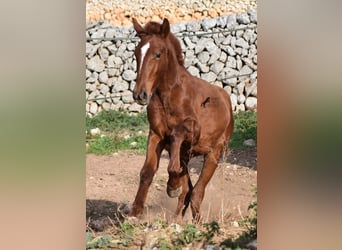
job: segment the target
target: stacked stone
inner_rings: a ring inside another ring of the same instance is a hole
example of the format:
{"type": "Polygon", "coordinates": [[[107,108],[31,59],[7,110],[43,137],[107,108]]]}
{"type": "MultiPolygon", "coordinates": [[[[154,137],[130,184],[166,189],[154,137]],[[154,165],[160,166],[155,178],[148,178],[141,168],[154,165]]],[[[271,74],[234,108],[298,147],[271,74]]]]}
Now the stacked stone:
{"type": "MultiPolygon", "coordinates": [[[[199,21],[191,21],[187,23],[179,23],[171,25],[171,30],[179,39],[181,43],[185,60],[185,66],[190,73],[220,87],[224,88],[230,95],[234,111],[240,111],[256,109],[257,105],[257,18],[255,10],[251,9],[248,12],[234,15],[224,15],[216,18],[206,19],[199,21]]],[[[86,109],[87,114],[91,116],[96,114],[102,110],[125,110],[131,112],[140,112],[146,108],[134,102],[132,91],[135,85],[136,73],[136,63],[134,55],[134,50],[138,41],[133,27],[117,27],[105,22],[87,24],[86,35],[89,39],[86,44],[86,96],[87,100],[86,109]],[[99,38],[107,38],[112,40],[104,40],[99,38]]]]}
{"type": "Polygon", "coordinates": [[[146,1],[138,0],[125,1],[119,0],[86,0],[86,22],[91,22],[105,20],[111,23],[111,24],[121,26],[129,25],[133,16],[140,22],[144,23],[150,20],[160,21],[164,18],[169,18],[170,23],[185,22],[192,20],[199,20],[205,18],[212,18],[226,14],[234,14],[246,12],[250,8],[257,8],[257,0],[216,0],[212,1],[200,0],[150,0],[146,1]]]}

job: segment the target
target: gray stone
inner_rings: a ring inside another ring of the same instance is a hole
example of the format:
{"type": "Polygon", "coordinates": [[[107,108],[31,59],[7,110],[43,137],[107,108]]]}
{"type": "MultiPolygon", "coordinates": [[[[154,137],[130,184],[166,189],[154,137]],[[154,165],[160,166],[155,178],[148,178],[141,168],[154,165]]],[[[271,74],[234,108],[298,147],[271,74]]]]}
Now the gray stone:
{"type": "Polygon", "coordinates": [[[242,35],[244,34],[244,31],[242,30],[237,30],[235,34],[235,37],[239,38],[243,36],[242,35]]]}
{"type": "Polygon", "coordinates": [[[86,23],[86,30],[89,30],[97,26],[98,23],[96,22],[89,22],[91,23],[86,23]]]}
{"type": "Polygon", "coordinates": [[[132,70],[128,70],[124,71],[122,75],[123,79],[127,81],[131,81],[136,79],[136,72],[135,72],[132,70]]]}
{"type": "Polygon", "coordinates": [[[229,88],[231,85],[232,87],[236,86],[237,82],[238,82],[237,79],[238,78],[230,78],[222,80],[224,82],[222,83],[228,84],[229,88]]]}
{"type": "Polygon", "coordinates": [[[223,15],[217,18],[217,26],[222,27],[220,28],[225,28],[227,24],[228,17],[227,15],[223,15]]]}
{"type": "Polygon", "coordinates": [[[236,111],[235,109],[236,112],[245,111],[245,105],[243,104],[238,104],[236,107],[236,111]]]}
{"type": "Polygon", "coordinates": [[[237,86],[237,92],[240,96],[241,95],[244,93],[244,90],[246,82],[244,81],[240,82],[237,86]]]}
{"type": "Polygon", "coordinates": [[[237,105],[237,97],[233,92],[230,96],[231,102],[231,103],[234,110],[237,105]]]}
{"type": "Polygon", "coordinates": [[[236,19],[236,21],[240,24],[248,24],[250,23],[249,16],[247,13],[240,13],[242,14],[237,14],[236,19]]]}
{"type": "Polygon", "coordinates": [[[212,72],[207,72],[209,73],[205,73],[201,74],[201,78],[206,81],[209,82],[213,82],[215,81],[217,77],[216,74],[215,74],[212,72]]]}
{"type": "Polygon", "coordinates": [[[116,30],[111,28],[112,29],[107,29],[105,34],[105,38],[114,38],[115,36],[116,30]]]}
{"type": "Polygon", "coordinates": [[[122,64],[123,66],[123,62],[121,58],[119,57],[117,57],[113,55],[112,55],[108,57],[107,63],[108,67],[113,68],[119,69],[122,64]]]}
{"type": "Polygon", "coordinates": [[[253,59],[252,59],[255,64],[257,64],[257,55],[253,56],[253,59]]]}
{"type": "Polygon", "coordinates": [[[244,31],[243,36],[244,40],[248,42],[250,42],[251,38],[252,39],[254,32],[252,29],[248,29],[244,31]]]}
{"type": "Polygon", "coordinates": [[[251,22],[256,24],[257,22],[257,12],[253,9],[248,9],[247,13],[249,14],[249,18],[251,22]]]}
{"type": "Polygon", "coordinates": [[[228,46],[227,45],[226,50],[227,54],[231,56],[235,56],[236,54],[236,53],[232,47],[228,46]]]}
{"type": "Polygon", "coordinates": [[[241,95],[238,95],[237,99],[238,103],[239,104],[243,104],[245,102],[246,98],[243,94],[239,94],[241,95]]]}
{"type": "Polygon", "coordinates": [[[256,145],[256,143],[254,139],[248,139],[244,141],[243,144],[245,146],[251,147],[255,147],[256,145]]]}
{"type": "Polygon", "coordinates": [[[128,43],[127,46],[127,50],[130,51],[134,51],[136,46],[135,45],[134,43],[128,43]]]}
{"type": "Polygon", "coordinates": [[[245,65],[241,68],[240,73],[240,75],[247,75],[253,73],[253,70],[246,65],[245,65]]]}
{"type": "Polygon", "coordinates": [[[220,49],[216,49],[218,50],[213,51],[209,54],[211,54],[211,56],[208,63],[209,64],[211,65],[212,64],[219,59],[221,54],[221,50],[220,49]]]}
{"type": "Polygon", "coordinates": [[[248,55],[248,50],[244,48],[243,48],[241,52],[241,56],[244,57],[248,55]]]}
{"type": "Polygon", "coordinates": [[[126,51],[127,47],[125,43],[121,44],[118,48],[116,52],[116,56],[119,57],[123,56],[126,51]]]}
{"type": "Polygon", "coordinates": [[[108,91],[110,90],[108,86],[109,85],[101,84],[100,87],[100,93],[103,93],[101,94],[105,95],[110,92],[108,91]]]}
{"type": "Polygon", "coordinates": [[[213,39],[209,38],[201,37],[199,41],[196,44],[195,50],[195,54],[197,54],[201,52],[207,47],[211,48],[211,46],[217,46],[214,43],[213,39]]]}
{"type": "Polygon", "coordinates": [[[242,48],[241,47],[237,47],[236,49],[235,47],[235,53],[236,51],[237,55],[241,56],[242,52],[242,48]]]}
{"type": "Polygon", "coordinates": [[[234,30],[236,28],[237,24],[237,20],[236,15],[229,15],[227,18],[227,24],[226,26],[228,30],[234,30]]]}
{"type": "Polygon", "coordinates": [[[119,76],[119,70],[118,69],[110,68],[108,69],[107,70],[107,74],[109,77],[118,76],[119,76]]]}
{"type": "Polygon", "coordinates": [[[223,86],[222,82],[219,81],[215,81],[214,83],[213,81],[213,85],[217,86],[221,88],[223,88],[223,86]]]}
{"type": "Polygon", "coordinates": [[[218,21],[214,18],[210,18],[212,19],[203,19],[202,22],[202,26],[204,31],[207,31],[211,29],[216,26],[217,22],[218,21]]]}
{"type": "Polygon", "coordinates": [[[203,52],[199,53],[197,57],[198,57],[199,62],[203,63],[203,64],[207,62],[208,62],[209,58],[210,58],[210,54],[206,51],[201,51],[203,52]]]}
{"type": "Polygon", "coordinates": [[[230,44],[232,48],[236,48],[236,38],[234,35],[231,39],[230,44]]]}
{"type": "Polygon", "coordinates": [[[96,72],[92,72],[90,76],[86,79],[86,82],[91,83],[95,82],[98,78],[98,73],[96,72]]]}
{"type": "Polygon", "coordinates": [[[108,111],[110,110],[111,104],[107,102],[104,102],[104,104],[103,102],[101,106],[103,110],[108,111]]]}
{"type": "Polygon", "coordinates": [[[191,75],[199,77],[200,75],[199,69],[193,66],[190,66],[188,69],[188,70],[191,75]]]}
{"type": "Polygon", "coordinates": [[[143,110],[143,106],[140,105],[136,103],[133,103],[133,104],[129,106],[128,110],[131,112],[141,112],[143,110]]]}
{"type": "Polygon", "coordinates": [[[249,50],[248,57],[251,58],[255,55],[257,54],[257,50],[254,44],[252,44],[249,48],[249,50]]]}
{"type": "Polygon", "coordinates": [[[210,68],[211,71],[217,75],[219,74],[224,67],[224,63],[220,62],[221,61],[218,61],[214,62],[210,68]]]}
{"type": "Polygon", "coordinates": [[[208,73],[209,71],[209,66],[207,64],[203,64],[199,62],[197,63],[196,64],[196,65],[200,70],[202,73],[208,73]]]}
{"type": "Polygon", "coordinates": [[[87,63],[88,70],[89,69],[93,71],[100,72],[104,70],[105,66],[103,62],[98,55],[90,59],[87,63]]]}
{"type": "Polygon", "coordinates": [[[220,56],[219,60],[224,63],[226,62],[227,58],[227,54],[223,51],[222,50],[220,56]]]}
{"type": "Polygon", "coordinates": [[[250,68],[254,70],[257,70],[257,66],[253,63],[251,59],[244,57],[240,59],[250,68]]]}
{"type": "Polygon", "coordinates": [[[108,78],[108,80],[107,84],[110,88],[112,86],[114,81],[114,77],[112,77],[108,78]]]}
{"type": "Polygon", "coordinates": [[[192,42],[190,38],[188,37],[184,37],[184,42],[186,46],[187,49],[191,49],[192,50],[196,45],[193,43],[192,42]]]}
{"type": "Polygon", "coordinates": [[[115,55],[115,54],[117,50],[117,49],[116,45],[111,45],[107,47],[107,48],[111,54],[115,55]]]}
{"type": "Polygon", "coordinates": [[[94,47],[95,46],[87,42],[86,45],[86,56],[88,56],[92,51],[94,47]]]}
{"type": "Polygon", "coordinates": [[[206,50],[210,53],[217,53],[218,51],[220,52],[222,51],[218,48],[213,39],[207,39],[205,43],[205,46],[206,50]]]}
{"type": "MultiPolygon", "coordinates": [[[[95,98],[100,98],[95,101],[100,105],[106,100],[104,98],[106,97],[104,95],[100,94],[95,98]]],[[[99,109],[101,107],[98,107],[98,112],[102,111],[99,109]]]]}
{"type": "Polygon", "coordinates": [[[257,82],[255,79],[254,81],[247,84],[246,84],[245,88],[246,94],[247,97],[251,96],[255,96],[256,98],[257,94],[257,82]]]}
{"type": "Polygon", "coordinates": [[[90,105],[89,112],[92,114],[96,114],[98,109],[98,106],[96,102],[92,102],[90,105]]]}
{"type": "Polygon", "coordinates": [[[91,73],[87,68],[86,70],[86,80],[89,76],[90,78],[91,73]]]}
{"type": "Polygon", "coordinates": [[[181,23],[176,23],[170,26],[172,27],[170,28],[172,33],[176,34],[181,32],[186,31],[187,27],[186,28],[185,24],[181,23]]]}
{"type": "Polygon", "coordinates": [[[241,70],[243,64],[241,59],[239,58],[241,57],[237,57],[236,63],[237,61],[237,67],[235,67],[239,70],[241,70]]]}
{"type": "Polygon", "coordinates": [[[247,97],[245,103],[246,109],[249,110],[255,110],[257,107],[257,98],[253,97],[247,97]]]}
{"type": "Polygon", "coordinates": [[[201,28],[201,24],[197,21],[189,21],[186,26],[187,27],[187,31],[191,32],[195,32],[200,30],[201,28]]]}
{"type": "Polygon", "coordinates": [[[122,94],[122,97],[121,98],[123,102],[123,103],[127,104],[131,104],[134,103],[133,95],[131,91],[127,90],[128,91],[124,91],[122,94]]]}
{"type": "Polygon", "coordinates": [[[249,44],[242,38],[238,38],[236,41],[236,46],[239,47],[247,49],[249,46],[249,44]]]}
{"type": "Polygon", "coordinates": [[[91,35],[91,38],[96,39],[100,38],[104,38],[105,36],[106,30],[104,29],[100,29],[98,30],[91,35]]]}
{"type": "Polygon", "coordinates": [[[117,82],[113,82],[112,92],[114,93],[123,91],[128,89],[129,88],[129,84],[127,82],[119,81],[115,81],[117,82]]]}
{"type": "Polygon", "coordinates": [[[95,46],[94,44],[91,50],[88,55],[88,58],[92,58],[97,52],[97,51],[100,46],[100,44],[96,44],[95,46]]]}
{"type": "Polygon", "coordinates": [[[98,78],[100,82],[105,83],[109,82],[108,81],[108,75],[106,71],[104,71],[99,74],[99,78],[98,78]]]}
{"type": "Polygon", "coordinates": [[[109,55],[109,51],[102,47],[100,47],[99,50],[99,54],[102,61],[108,60],[107,59],[109,55]]]}
{"type": "Polygon", "coordinates": [[[232,91],[231,86],[225,86],[224,89],[229,95],[233,92],[232,91]]]}
{"type": "Polygon", "coordinates": [[[236,64],[236,59],[233,57],[232,56],[228,56],[228,58],[226,62],[226,66],[232,68],[236,68],[237,62],[236,64]]]}
{"type": "Polygon", "coordinates": [[[220,72],[218,76],[218,80],[223,80],[227,78],[231,78],[235,77],[239,75],[239,72],[237,70],[229,68],[225,67],[227,68],[225,68],[220,72]]]}

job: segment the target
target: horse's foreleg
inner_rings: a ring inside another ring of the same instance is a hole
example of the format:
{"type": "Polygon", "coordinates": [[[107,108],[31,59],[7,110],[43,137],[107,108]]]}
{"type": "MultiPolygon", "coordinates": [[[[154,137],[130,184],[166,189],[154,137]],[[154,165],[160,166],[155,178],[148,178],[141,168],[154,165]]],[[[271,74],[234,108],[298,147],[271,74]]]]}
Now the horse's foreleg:
{"type": "Polygon", "coordinates": [[[175,214],[177,218],[181,213],[182,217],[183,217],[190,203],[191,195],[193,188],[189,174],[187,166],[190,159],[190,157],[187,151],[187,149],[182,148],[181,151],[181,156],[180,160],[182,169],[183,171],[179,179],[180,183],[181,183],[182,191],[178,198],[178,203],[177,208],[175,214]]]}
{"type": "Polygon", "coordinates": [[[200,208],[205,192],[206,185],[207,185],[216,170],[223,145],[221,143],[219,146],[214,149],[215,150],[211,152],[206,155],[205,158],[204,164],[200,175],[197,182],[194,187],[191,198],[191,207],[192,211],[193,219],[197,222],[201,220],[200,212],[200,208]]]}
{"type": "Polygon", "coordinates": [[[131,210],[128,216],[132,216],[136,217],[142,214],[144,209],[144,206],[147,195],[148,190],[152,182],[154,175],[158,168],[161,153],[164,147],[164,145],[159,136],[154,133],[151,130],[148,139],[148,143],[145,163],[144,164],[140,172],[140,181],[138,190],[131,210]]]}
{"type": "Polygon", "coordinates": [[[182,183],[188,183],[186,175],[188,175],[187,170],[184,170],[187,166],[188,159],[185,165],[181,167],[180,156],[182,154],[188,154],[187,157],[190,158],[190,152],[181,152],[181,147],[183,142],[186,141],[192,144],[197,138],[199,134],[199,129],[198,125],[196,121],[191,119],[187,119],[182,123],[176,126],[173,130],[170,137],[170,161],[168,167],[169,179],[167,185],[167,192],[170,197],[179,197],[183,193],[182,189],[182,185],[181,178],[184,178],[186,181],[182,183]]]}

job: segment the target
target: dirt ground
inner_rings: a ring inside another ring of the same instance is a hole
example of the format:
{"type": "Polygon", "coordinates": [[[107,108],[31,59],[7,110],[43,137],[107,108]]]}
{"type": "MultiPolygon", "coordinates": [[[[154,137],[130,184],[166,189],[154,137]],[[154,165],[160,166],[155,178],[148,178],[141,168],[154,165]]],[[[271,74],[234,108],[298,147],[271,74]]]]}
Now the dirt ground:
{"type": "MultiPolygon", "coordinates": [[[[119,152],[109,156],[98,156],[90,154],[86,155],[86,192],[87,224],[92,230],[101,231],[114,224],[129,210],[130,205],[133,201],[138,187],[139,179],[139,173],[145,159],[145,155],[138,155],[128,152],[119,152]]],[[[256,168],[257,162],[256,153],[256,149],[248,149],[246,150],[231,152],[226,163],[221,161],[213,177],[207,186],[205,196],[201,207],[201,211],[203,218],[203,222],[210,222],[213,220],[220,222],[224,222],[232,227],[232,231],[240,231],[236,221],[241,221],[244,216],[248,215],[248,205],[255,200],[253,190],[257,185],[257,172],[256,168]]],[[[167,170],[168,158],[167,154],[163,153],[160,163],[159,169],[155,176],[147,197],[144,217],[143,219],[152,221],[157,217],[171,221],[177,202],[177,198],[169,198],[166,192],[166,185],[168,178],[167,170]]],[[[198,178],[203,162],[203,157],[196,157],[190,161],[189,166],[190,173],[193,185],[198,178]]],[[[189,208],[184,218],[184,222],[191,222],[191,209],[189,208]]]]}

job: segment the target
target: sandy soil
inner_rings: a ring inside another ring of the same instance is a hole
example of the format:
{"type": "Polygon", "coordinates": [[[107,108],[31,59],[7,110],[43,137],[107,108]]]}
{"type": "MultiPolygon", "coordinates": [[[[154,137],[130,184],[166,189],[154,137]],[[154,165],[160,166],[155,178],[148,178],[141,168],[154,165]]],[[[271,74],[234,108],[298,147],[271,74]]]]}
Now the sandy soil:
{"type": "MultiPolygon", "coordinates": [[[[139,173],[145,159],[145,155],[138,155],[128,152],[121,152],[108,156],[99,156],[88,154],[86,157],[86,196],[87,216],[88,226],[96,231],[102,231],[118,221],[128,210],[130,205],[133,201],[138,187],[139,177],[139,173]]],[[[239,231],[239,228],[236,222],[241,220],[244,216],[248,215],[248,205],[254,200],[253,191],[257,184],[256,155],[256,149],[254,149],[232,152],[228,158],[227,162],[220,163],[213,177],[207,186],[204,200],[201,209],[204,222],[209,222],[213,220],[226,223],[232,226],[232,230],[239,231]]],[[[170,221],[175,210],[177,202],[177,198],[169,198],[166,192],[168,156],[163,153],[160,163],[159,169],[155,176],[147,197],[144,219],[149,220],[159,217],[170,221]]],[[[203,161],[203,157],[196,157],[190,161],[189,166],[192,181],[194,184],[199,175],[203,161]]],[[[184,222],[191,222],[191,211],[189,208],[184,218],[184,222]]]]}

